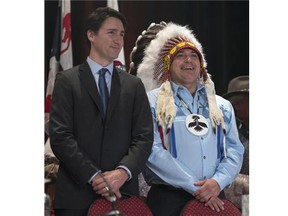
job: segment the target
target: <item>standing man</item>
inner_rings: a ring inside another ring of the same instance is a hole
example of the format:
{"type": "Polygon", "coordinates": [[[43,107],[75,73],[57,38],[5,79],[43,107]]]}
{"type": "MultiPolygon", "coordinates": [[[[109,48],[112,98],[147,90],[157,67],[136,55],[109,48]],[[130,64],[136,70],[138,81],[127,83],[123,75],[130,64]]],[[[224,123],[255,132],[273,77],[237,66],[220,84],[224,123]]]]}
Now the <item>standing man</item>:
{"type": "Polygon", "coordinates": [[[119,199],[122,193],[134,195],[139,195],[138,176],[150,154],[153,141],[153,124],[148,99],[143,84],[140,79],[115,67],[113,60],[117,58],[120,51],[123,46],[126,23],[125,17],[117,11],[108,7],[93,10],[86,23],[86,33],[90,46],[90,53],[85,62],[71,69],[58,73],[56,78],[52,101],[50,120],[50,130],[51,148],[60,162],[58,177],[56,185],[55,203],[54,207],[56,216],[86,216],[90,205],[96,199],[102,197],[108,198],[111,190],[119,199]],[[103,76],[104,84],[100,81],[103,76]],[[102,93],[102,87],[106,93],[102,93]]]}
{"type": "Polygon", "coordinates": [[[244,148],[239,139],[233,108],[230,102],[215,94],[214,85],[206,70],[206,62],[201,45],[192,32],[186,26],[182,26],[172,23],[160,23],[160,26],[152,25],[136,40],[136,45],[131,54],[132,68],[131,72],[136,72],[143,82],[147,90],[151,90],[148,94],[154,122],[154,141],[151,154],[148,159],[145,179],[151,187],[148,193],[147,203],[155,216],[179,216],[186,203],[195,198],[217,212],[225,208],[222,200],[225,196],[223,189],[233,182],[241,168],[244,148]],[[139,59],[144,42],[146,45],[143,57],[139,59]]]}
{"type": "Polygon", "coordinates": [[[223,97],[230,101],[233,106],[235,113],[237,126],[239,134],[239,137],[244,146],[245,149],[243,163],[240,173],[242,174],[249,175],[249,75],[242,75],[244,76],[239,76],[234,78],[229,82],[228,87],[227,93],[223,95],[223,97]]]}
{"type": "Polygon", "coordinates": [[[234,78],[229,82],[228,87],[227,93],[222,96],[230,101],[233,106],[235,113],[237,126],[239,134],[239,137],[244,146],[245,151],[244,152],[243,164],[239,174],[234,181],[230,187],[225,189],[225,194],[228,199],[236,206],[242,211],[242,199],[243,195],[249,194],[249,75],[243,75],[234,78]]]}

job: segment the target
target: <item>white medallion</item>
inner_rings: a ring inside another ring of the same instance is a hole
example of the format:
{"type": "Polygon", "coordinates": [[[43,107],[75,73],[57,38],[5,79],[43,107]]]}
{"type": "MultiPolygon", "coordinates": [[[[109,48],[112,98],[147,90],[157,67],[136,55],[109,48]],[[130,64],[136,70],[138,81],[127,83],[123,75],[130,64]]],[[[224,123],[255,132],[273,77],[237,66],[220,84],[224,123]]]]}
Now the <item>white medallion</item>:
{"type": "Polygon", "coordinates": [[[201,136],[206,134],[208,132],[209,128],[208,122],[206,118],[201,115],[193,114],[191,114],[186,117],[186,127],[188,130],[188,131],[197,136],[201,136]]]}

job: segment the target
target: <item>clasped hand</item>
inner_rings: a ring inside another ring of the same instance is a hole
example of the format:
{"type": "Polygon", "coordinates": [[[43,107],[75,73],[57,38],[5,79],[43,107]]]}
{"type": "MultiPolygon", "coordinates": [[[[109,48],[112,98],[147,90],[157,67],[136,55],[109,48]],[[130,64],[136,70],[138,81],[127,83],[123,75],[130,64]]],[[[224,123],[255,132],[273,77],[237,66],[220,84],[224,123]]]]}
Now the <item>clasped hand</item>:
{"type": "Polygon", "coordinates": [[[108,200],[111,195],[112,191],[115,195],[117,199],[121,198],[121,194],[120,189],[125,182],[128,178],[128,176],[124,170],[120,169],[115,170],[103,172],[102,174],[97,174],[93,179],[91,184],[95,192],[108,200]]]}
{"type": "Polygon", "coordinates": [[[196,186],[199,186],[200,188],[192,194],[195,198],[201,202],[205,202],[205,206],[209,206],[212,210],[216,210],[218,213],[220,210],[224,210],[224,202],[217,196],[220,194],[221,190],[217,182],[213,179],[207,179],[199,181],[193,184],[196,186]]]}

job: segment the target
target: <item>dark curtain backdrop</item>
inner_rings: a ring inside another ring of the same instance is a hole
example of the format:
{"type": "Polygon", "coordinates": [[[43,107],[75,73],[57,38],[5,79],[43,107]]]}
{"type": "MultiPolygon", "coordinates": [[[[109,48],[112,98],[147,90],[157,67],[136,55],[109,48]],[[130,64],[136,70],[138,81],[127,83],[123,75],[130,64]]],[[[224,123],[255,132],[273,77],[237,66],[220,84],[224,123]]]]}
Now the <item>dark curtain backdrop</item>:
{"type": "MultiPolygon", "coordinates": [[[[131,51],[139,34],[153,22],[170,21],[183,25],[187,25],[193,30],[204,49],[208,66],[208,71],[212,76],[215,86],[217,94],[221,95],[226,92],[229,80],[237,76],[249,74],[249,1],[118,1],[119,9],[126,17],[128,22],[126,33],[124,46],[126,66],[128,71],[130,62],[129,57],[131,51]]],[[[88,54],[88,47],[85,40],[85,34],[83,30],[83,23],[89,13],[93,10],[98,7],[106,6],[107,1],[72,1],[71,4],[73,64],[77,65],[84,61],[88,54]]],[[[45,92],[49,68],[49,58],[56,18],[57,1],[45,1],[45,92]]]]}

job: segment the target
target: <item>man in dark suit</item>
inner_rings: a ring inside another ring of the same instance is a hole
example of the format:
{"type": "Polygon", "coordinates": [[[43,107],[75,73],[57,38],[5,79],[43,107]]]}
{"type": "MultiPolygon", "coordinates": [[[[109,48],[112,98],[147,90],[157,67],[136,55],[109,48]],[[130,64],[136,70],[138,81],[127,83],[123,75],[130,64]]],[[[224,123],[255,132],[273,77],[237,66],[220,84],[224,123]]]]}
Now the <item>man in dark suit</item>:
{"type": "Polygon", "coordinates": [[[122,47],[126,23],[124,16],[116,10],[107,7],[96,9],[89,17],[86,24],[86,33],[91,47],[89,55],[84,63],[66,71],[58,73],[56,79],[52,99],[52,103],[50,115],[50,131],[51,147],[55,155],[60,161],[56,190],[54,207],[56,216],[86,215],[90,205],[96,199],[102,197],[109,199],[109,191],[113,191],[116,197],[120,198],[123,193],[133,195],[139,195],[138,175],[142,170],[151,151],[153,140],[153,127],[151,111],[144,87],[140,79],[115,67],[113,61],[117,58],[122,47]],[[107,108],[102,104],[99,72],[101,68],[106,68],[105,79],[109,96],[107,108]]]}

